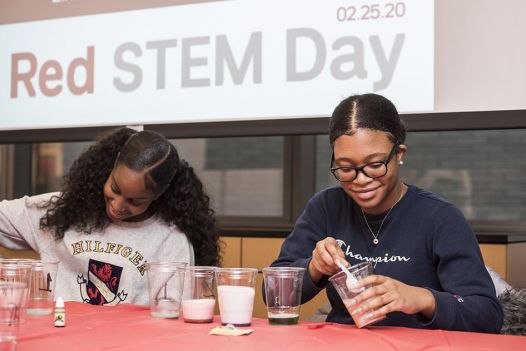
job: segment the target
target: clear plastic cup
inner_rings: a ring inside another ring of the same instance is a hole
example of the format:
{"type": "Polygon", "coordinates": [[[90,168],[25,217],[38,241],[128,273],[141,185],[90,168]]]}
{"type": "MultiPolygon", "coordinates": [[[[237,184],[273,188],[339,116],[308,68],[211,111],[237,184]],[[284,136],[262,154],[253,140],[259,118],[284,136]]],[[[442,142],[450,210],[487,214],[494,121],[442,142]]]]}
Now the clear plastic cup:
{"type": "Polygon", "coordinates": [[[57,272],[59,262],[30,261],[29,264],[31,265],[30,284],[29,294],[26,312],[29,315],[37,316],[44,315],[49,315],[53,312],[54,304],[54,295],[57,272]]]}
{"type": "Polygon", "coordinates": [[[16,351],[17,341],[16,343],[16,338],[13,336],[8,336],[0,335],[0,351],[16,351]]]}
{"type": "Polygon", "coordinates": [[[223,325],[232,324],[235,326],[251,326],[255,292],[255,288],[258,270],[253,268],[220,268],[216,271],[217,287],[221,321],[223,325]]]}
{"type": "Polygon", "coordinates": [[[268,317],[269,323],[275,325],[289,325],[298,323],[301,301],[302,284],[305,268],[295,267],[268,267],[263,269],[264,284],[268,317]]]}
{"type": "Polygon", "coordinates": [[[194,266],[185,268],[185,275],[184,288],[182,302],[183,320],[188,323],[208,323],[213,322],[215,302],[215,275],[216,267],[204,266],[194,266]]]}
{"type": "Polygon", "coordinates": [[[24,298],[20,307],[19,323],[21,324],[25,323],[27,312],[26,314],[27,305],[29,297],[29,290],[31,286],[31,263],[39,260],[16,258],[2,258],[0,261],[0,280],[5,281],[21,281],[27,284],[26,288],[24,292],[24,298]],[[23,272],[21,275],[13,276],[13,267],[19,267],[23,272]]]}
{"type": "Polygon", "coordinates": [[[183,289],[185,268],[188,263],[180,262],[153,262],[146,264],[149,288],[149,295],[150,313],[152,317],[165,318],[178,318],[180,313],[180,306],[183,289]]]}
{"type": "Polygon", "coordinates": [[[352,313],[358,306],[351,306],[350,301],[359,294],[371,286],[367,286],[360,289],[353,288],[357,283],[368,276],[373,274],[372,262],[364,262],[351,266],[349,269],[350,274],[355,278],[350,279],[344,271],[340,271],[328,279],[336,290],[354,321],[356,326],[360,328],[383,319],[383,316],[375,319],[368,319],[364,317],[368,314],[361,313],[355,314],[352,313]]]}
{"type": "Polygon", "coordinates": [[[23,312],[23,307],[27,302],[30,271],[31,267],[27,265],[8,263],[0,263],[0,339],[4,347],[10,347],[16,344],[16,338],[21,320],[20,316],[23,312]]]}
{"type": "MultiPolygon", "coordinates": [[[[54,304],[54,293],[58,266],[59,262],[44,262],[40,260],[30,259],[0,259],[0,264],[28,265],[31,267],[30,272],[28,290],[28,297],[22,307],[26,314],[34,316],[47,315],[51,314],[53,312],[54,304]]],[[[21,317],[22,319],[24,317],[23,313],[21,317]]]]}

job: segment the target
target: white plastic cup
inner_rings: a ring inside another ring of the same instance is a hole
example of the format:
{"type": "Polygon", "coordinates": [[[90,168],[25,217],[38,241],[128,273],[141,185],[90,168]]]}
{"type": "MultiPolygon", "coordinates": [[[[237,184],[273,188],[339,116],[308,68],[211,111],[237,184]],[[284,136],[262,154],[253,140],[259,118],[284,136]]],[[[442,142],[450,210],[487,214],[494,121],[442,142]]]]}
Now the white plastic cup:
{"type": "Polygon", "coordinates": [[[221,321],[223,325],[231,324],[235,326],[247,326],[251,325],[252,319],[255,292],[255,288],[258,270],[253,268],[221,268],[216,271],[217,288],[221,321]]]}

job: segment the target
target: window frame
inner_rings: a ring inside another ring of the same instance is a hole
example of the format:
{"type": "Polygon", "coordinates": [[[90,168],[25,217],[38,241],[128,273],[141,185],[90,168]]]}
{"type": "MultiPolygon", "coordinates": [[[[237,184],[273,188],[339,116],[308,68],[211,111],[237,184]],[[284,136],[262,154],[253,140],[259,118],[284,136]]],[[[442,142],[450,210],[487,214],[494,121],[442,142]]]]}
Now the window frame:
{"type": "MultiPolygon", "coordinates": [[[[226,235],[260,236],[281,237],[286,235],[291,229],[306,203],[315,191],[315,136],[328,133],[329,117],[316,117],[272,120],[162,124],[144,124],[142,128],[159,132],[170,139],[254,136],[284,136],[284,175],[283,217],[217,217],[221,228],[226,235]]],[[[478,111],[400,114],[408,132],[508,129],[526,129],[526,110],[496,110],[494,111],[478,111]]],[[[0,131],[0,144],[14,144],[20,155],[29,153],[26,143],[91,141],[102,132],[116,128],[121,126],[102,126],[96,127],[16,130],[0,131]]],[[[525,234],[526,221],[492,221],[473,220],[469,222],[476,234],[525,234]]],[[[25,192],[23,187],[17,189],[17,194],[25,192]]],[[[17,172],[16,178],[22,173],[17,172]]]]}

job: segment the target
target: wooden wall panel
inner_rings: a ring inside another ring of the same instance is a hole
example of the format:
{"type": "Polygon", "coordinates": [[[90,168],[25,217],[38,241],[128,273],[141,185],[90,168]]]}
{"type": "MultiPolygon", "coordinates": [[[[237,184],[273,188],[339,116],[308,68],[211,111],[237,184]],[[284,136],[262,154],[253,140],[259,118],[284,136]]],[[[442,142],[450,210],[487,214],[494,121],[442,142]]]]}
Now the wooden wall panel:
{"type": "Polygon", "coordinates": [[[221,252],[222,262],[221,266],[227,268],[236,268],[241,267],[241,237],[221,237],[221,252]]]}
{"type": "Polygon", "coordinates": [[[258,276],[256,287],[256,294],[254,304],[254,317],[263,318],[267,318],[267,314],[266,307],[263,301],[262,294],[262,287],[263,277],[261,271],[264,267],[267,267],[278,257],[279,251],[284,240],[283,238],[243,238],[242,243],[242,266],[248,268],[257,268],[260,272],[258,276]]]}
{"type": "Polygon", "coordinates": [[[0,257],[3,258],[13,258],[34,259],[40,259],[40,257],[38,253],[32,250],[13,250],[5,248],[0,246],[0,257]]]}
{"type": "Polygon", "coordinates": [[[499,274],[505,279],[508,279],[507,272],[507,244],[479,244],[484,261],[485,265],[489,266],[499,274]]]}
{"type": "Polygon", "coordinates": [[[509,283],[513,286],[517,288],[526,288],[526,243],[514,243],[508,244],[507,253],[507,279],[509,283]]]}

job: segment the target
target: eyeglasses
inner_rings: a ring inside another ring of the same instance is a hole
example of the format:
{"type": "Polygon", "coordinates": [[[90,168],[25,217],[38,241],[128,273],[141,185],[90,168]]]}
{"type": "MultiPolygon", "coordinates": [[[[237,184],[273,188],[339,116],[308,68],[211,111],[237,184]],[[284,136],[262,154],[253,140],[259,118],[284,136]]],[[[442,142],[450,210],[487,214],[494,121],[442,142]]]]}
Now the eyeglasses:
{"type": "Polygon", "coordinates": [[[355,180],[360,172],[361,172],[368,177],[374,179],[382,177],[387,174],[387,166],[388,164],[396,153],[397,148],[400,144],[399,142],[395,142],[386,160],[368,163],[360,167],[352,167],[348,166],[331,168],[334,162],[334,153],[332,153],[331,160],[331,166],[330,171],[337,180],[341,182],[351,182],[355,180]]]}

